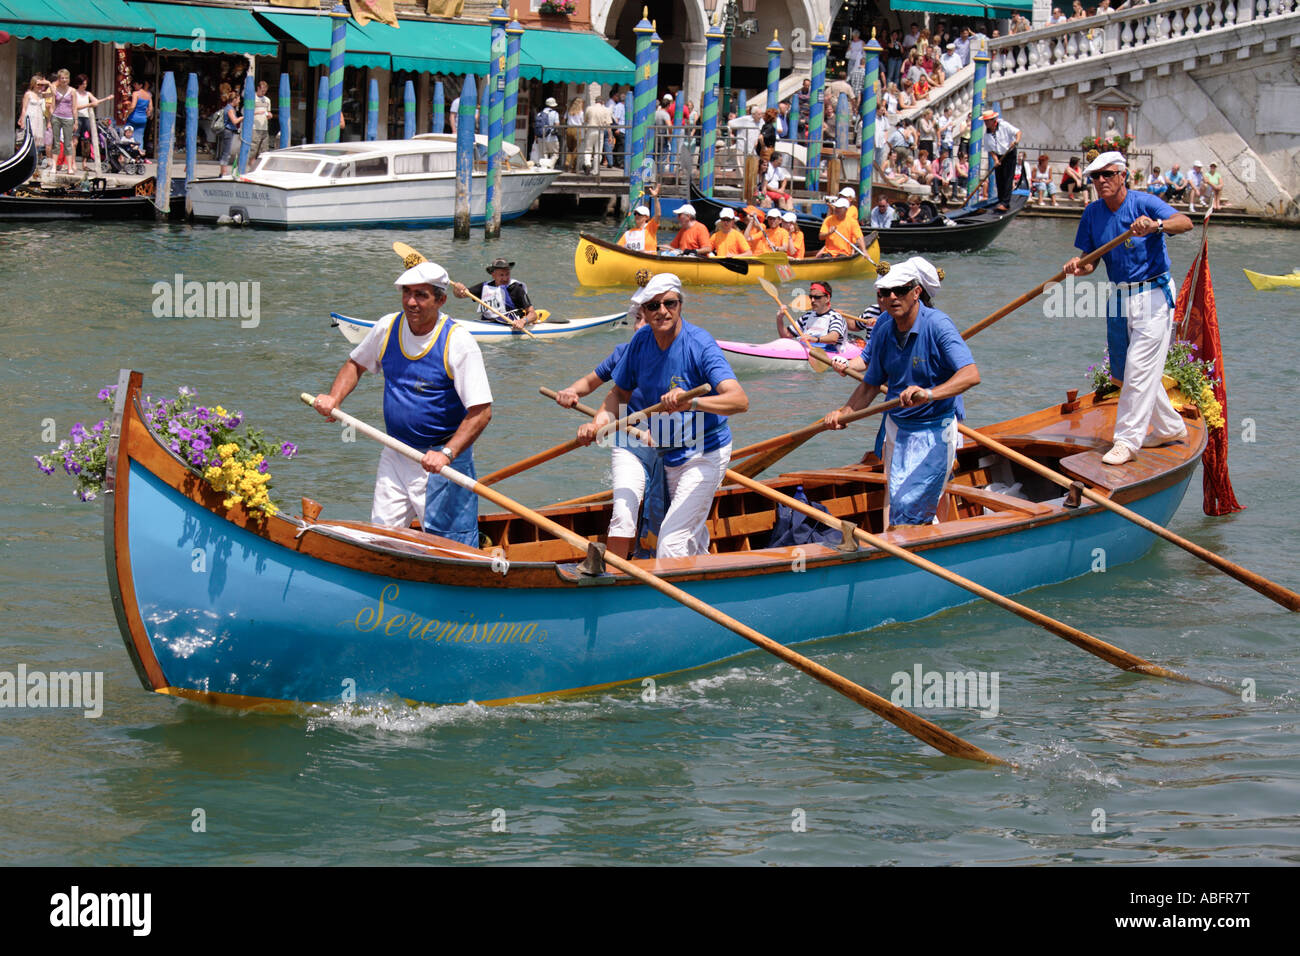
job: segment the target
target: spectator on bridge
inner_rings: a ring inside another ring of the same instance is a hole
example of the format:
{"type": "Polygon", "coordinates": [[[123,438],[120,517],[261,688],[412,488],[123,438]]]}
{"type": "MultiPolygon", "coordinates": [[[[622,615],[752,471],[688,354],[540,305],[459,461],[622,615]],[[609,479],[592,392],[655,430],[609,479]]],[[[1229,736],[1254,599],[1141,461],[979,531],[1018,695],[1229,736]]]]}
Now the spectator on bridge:
{"type": "Polygon", "coordinates": [[[882,97],[882,101],[887,113],[892,116],[899,111],[900,99],[900,92],[896,83],[892,82],[888,85],[882,97]]]}
{"type": "Polygon", "coordinates": [[[1087,190],[1080,162],[1080,157],[1071,157],[1066,168],[1064,169],[1060,186],[1060,191],[1072,197],[1082,193],[1086,194],[1087,190]]]}
{"type": "Polygon", "coordinates": [[[1032,28],[1030,21],[1023,17],[1019,12],[1014,12],[1011,21],[1011,26],[1010,31],[1012,35],[1020,33],[1027,32],[1032,28]]]}
{"type": "Polygon", "coordinates": [[[955,167],[951,155],[951,147],[944,146],[940,155],[931,164],[931,185],[932,193],[946,202],[952,199],[955,174],[955,167]]]}
{"type": "Polygon", "coordinates": [[[1048,25],[1055,25],[1066,22],[1067,19],[1062,11],[1059,7],[1054,7],[1051,15],[1048,20],[1048,25]]]}
{"type": "Polygon", "coordinates": [[[784,153],[774,150],[770,155],[764,181],[764,190],[773,203],[783,210],[793,210],[791,191],[792,187],[792,179],[788,171],[784,167],[784,153]]]}
{"type": "Polygon", "coordinates": [[[918,133],[918,150],[922,150],[932,157],[937,155],[936,145],[937,135],[937,124],[934,118],[933,109],[927,108],[917,121],[916,126],[918,133]]]}
{"type": "Polygon", "coordinates": [[[904,76],[901,81],[898,97],[899,107],[900,112],[909,110],[915,106],[916,102],[913,92],[913,83],[909,77],[904,76]]]}
{"type": "Polygon", "coordinates": [[[884,196],[880,196],[877,200],[876,206],[872,209],[869,219],[870,228],[877,230],[889,228],[898,217],[896,212],[884,196]]]}
{"type": "Polygon", "coordinates": [[[902,64],[905,57],[905,52],[902,45],[902,38],[899,31],[895,30],[890,32],[890,37],[885,46],[886,63],[885,68],[886,81],[895,88],[900,82],[902,64]]]}
{"type": "Polygon", "coordinates": [[[1089,15],[1082,5],[1081,0],[1073,0],[1072,13],[1069,19],[1071,21],[1086,19],[1089,15]]]}
{"type": "Polygon", "coordinates": [[[902,46],[905,52],[910,52],[920,40],[920,28],[916,22],[910,23],[908,32],[902,39],[902,46]]]}
{"type": "Polygon", "coordinates": [[[955,50],[961,60],[963,67],[969,65],[971,57],[971,30],[964,26],[957,40],[954,41],[955,50]]]}
{"type": "Polygon", "coordinates": [[[597,98],[586,109],[584,114],[585,136],[582,162],[584,171],[594,173],[598,170],[604,153],[605,139],[612,125],[612,112],[597,98]]]}
{"type": "Polygon", "coordinates": [[[925,149],[919,149],[916,158],[911,162],[908,172],[915,181],[924,186],[930,186],[932,177],[930,162],[929,151],[925,149]]]}
{"type": "Polygon", "coordinates": [[[810,109],[811,78],[804,77],[799,93],[798,114],[798,139],[803,140],[807,139],[810,109]]]}
{"type": "Polygon", "coordinates": [[[1094,12],[1094,14],[1099,16],[1114,12],[1114,8],[1111,5],[1110,0],[1101,0],[1094,12]]]}
{"type": "Polygon", "coordinates": [[[1168,184],[1168,192],[1164,198],[1170,203],[1183,201],[1188,190],[1188,184],[1180,168],[1180,164],[1174,162],[1165,177],[1168,184]]]}
{"type": "Polygon", "coordinates": [[[940,64],[945,74],[945,78],[955,75],[963,66],[960,55],[957,53],[955,43],[948,43],[945,52],[940,58],[940,64]]]}
{"type": "Polygon", "coordinates": [[[785,140],[790,138],[790,114],[791,106],[790,101],[786,100],[780,102],[775,120],[775,126],[777,138],[781,140],[785,140]]]}

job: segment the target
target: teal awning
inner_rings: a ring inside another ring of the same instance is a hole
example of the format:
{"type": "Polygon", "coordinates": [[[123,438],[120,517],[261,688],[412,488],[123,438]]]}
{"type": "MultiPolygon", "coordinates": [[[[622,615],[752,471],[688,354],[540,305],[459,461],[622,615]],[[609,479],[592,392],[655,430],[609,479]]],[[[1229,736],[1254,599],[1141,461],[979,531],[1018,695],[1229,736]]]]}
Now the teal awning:
{"type": "Polygon", "coordinates": [[[218,53],[238,55],[273,56],[278,53],[279,43],[256,19],[250,9],[185,5],[161,2],[138,2],[131,0],[129,7],[153,26],[156,37],[153,45],[158,49],[218,53]]]}
{"type": "MultiPolygon", "coordinates": [[[[312,66],[328,65],[330,56],[332,19],[329,15],[276,13],[258,11],[256,15],[308,50],[308,64],[312,66]]],[[[391,69],[391,61],[385,42],[375,38],[349,18],[347,22],[344,62],[346,66],[391,69]]],[[[391,29],[372,22],[367,29],[391,29]]]]}
{"type": "Polygon", "coordinates": [[[1015,12],[1032,19],[1033,0],[997,0],[996,4],[991,4],[986,7],[989,16],[997,18],[1010,18],[1015,12]]]}
{"type": "Polygon", "coordinates": [[[890,9],[896,11],[923,12],[945,14],[954,16],[1008,18],[1015,12],[1026,14],[1032,14],[1033,0],[998,0],[994,3],[984,3],[973,0],[890,0],[890,9]]]}
{"type": "Polygon", "coordinates": [[[147,18],[133,11],[121,0],[0,0],[0,28],[17,37],[57,40],[152,45],[154,40],[153,25],[147,18]]]}
{"type": "Polygon", "coordinates": [[[602,37],[594,33],[544,30],[527,30],[522,39],[522,54],[529,56],[541,66],[541,80],[549,82],[569,82],[630,83],[635,80],[635,64],[622,55],[602,37]]]}
{"type": "MultiPolygon", "coordinates": [[[[367,27],[371,35],[391,52],[393,69],[454,75],[469,74],[486,75],[489,69],[491,38],[489,24],[450,23],[431,21],[399,20],[400,25],[397,29],[374,22],[367,27]]],[[[519,75],[523,78],[541,78],[541,67],[521,50],[519,75]]]]}

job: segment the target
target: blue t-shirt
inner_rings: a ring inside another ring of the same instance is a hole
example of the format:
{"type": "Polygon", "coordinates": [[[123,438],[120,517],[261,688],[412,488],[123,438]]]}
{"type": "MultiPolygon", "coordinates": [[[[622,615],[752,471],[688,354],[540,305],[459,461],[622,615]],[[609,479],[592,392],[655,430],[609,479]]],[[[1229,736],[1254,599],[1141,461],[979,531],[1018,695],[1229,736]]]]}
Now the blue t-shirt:
{"type": "MultiPolygon", "coordinates": [[[[1086,254],[1093,251],[1125,232],[1136,219],[1144,215],[1154,219],[1168,219],[1179,214],[1175,209],[1155,195],[1130,188],[1123,203],[1113,214],[1103,200],[1095,200],[1085,208],[1076,235],[1075,246],[1086,254]]],[[[1143,238],[1132,237],[1102,257],[1106,265],[1108,279],[1112,282],[1135,282],[1149,279],[1169,271],[1170,264],[1164,233],[1155,233],[1143,238]]]]}
{"type": "MultiPolygon", "coordinates": [[[[919,304],[917,318],[900,346],[893,317],[886,311],[881,312],[867,346],[865,382],[878,386],[888,382],[888,401],[897,398],[906,387],[913,385],[931,389],[948,380],[961,368],[975,363],[972,354],[950,318],[936,309],[919,304]]],[[[901,424],[925,425],[938,423],[954,415],[964,421],[964,404],[960,395],[889,412],[889,416],[901,424]]]]}
{"type": "MultiPolygon", "coordinates": [[[[712,386],[714,394],[721,382],[737,378],[712,336],[703,329],[683,320],[678,334],[666,350],[660,350],[650,326],[645,326],[634,335],[614,368],[612,378],[618,387],[632,393],[627,411],[633,412],[657,403],[661,396],[673,388],[687,390],[706,383],[712,386]]],[[[699,415],[678,413],[662,417],[651,431],[658,446],[666,450],[664,458],[667,465],[680,465],[700,452],[712,451],[732,442],[727,417],[705,412],[699,415]],[[694,432],[696,419],[702,419],[704,431],[702,443],[694,432]]]]}
{"type": "MultiPolygon", "coordinates": [[[[630,343],[630,340],[616,346],[612,353],[594,369],[594,373],[604,382],[611,380],[614,371],[630,343]]],[[[643,392],[639,389],[635,389],[629,400],[629,407],[637,409],[647,407],[656,402],[657,398],[647,401],[643,399],[643,392]]]]}

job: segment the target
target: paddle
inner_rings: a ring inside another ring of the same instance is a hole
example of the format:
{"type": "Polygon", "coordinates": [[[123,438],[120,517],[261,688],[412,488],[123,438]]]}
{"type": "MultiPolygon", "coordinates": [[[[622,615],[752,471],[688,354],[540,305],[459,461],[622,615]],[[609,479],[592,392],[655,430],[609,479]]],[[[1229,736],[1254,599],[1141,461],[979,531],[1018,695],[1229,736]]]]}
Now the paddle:
{"type": "Polygon", "coordinates": [[[808,340],[791,315],[780,296],[779,291],[775,285],[764,277],[758,277],[759,285],[777,304],[795,338],[802,343],[807,353],[809,345],[808,340]]]}
{"type": "MultiPolygon", "coordinates": [[[[1039,626],[1121,669],[1184,682],[1200,682],[1151,662],[1032,609],[869,532],[855,526],[852,530],[857,540],[935,575],[1039,626]]],[[[729,468],[725,478],[765,497],[808,516],[829,527],[844,532],[845,528],[841,521],[824,512],[729,468]]],[[[593,417],[595,411],[580,405],[573,407],[593,417]]],[[[861,380],[860,375],[850,369],[848,373],[861,380]]]]}
{"type": "MultiPolygon", "coordinates": [[[[1300,610],[1300,595],[1236,564],[1172,532],[1160,525],[1113,501],[1104,494],[1078,483],[1081,493],[1091,500],[1189,552],[1243,583],[1291,611],[1300,610]]],[[[958,423],[959,430],[970,439],[1033,471],[1052,482],[1067,489],[1076,486],[1071,479],[973,429],[958,423]]]]}
{"type": "MultiPolygon", "coordinates": [[[[481,483],[491,485],[584,445],[585,444],[576,437],[567,441],[498,470],[483,478],[481,483]]],[[[665,405],[661,401],[649,407],[633,413],[606,426],[597,437],[599,439],[616,430],[637,422],[648,416],[662,411],[665,405]]],[[[687,400],[706,394],[712,390],[712,386],[705,383],[684,393],[683,399],[687,400]]]]}
{"type": "Polygon", "coordinates": [[[857,245],[847,236],[836,227],[833,231],[838,235],[852,248],[877,268],[877,275],[884,275],[888,273],[890,267],[889,263],[873,259],[865,249],[857,245]]]}
{"type": "MultiPolygon", "coordinates": [[[[405,268],[409,269],[420,263],[429,261],[425,256],[411,246],[401,241],[395,241],[392,245],[393,250],[402,258],[405,268]]],[[[503,313],[466,290],[466,295],[502,319],[505,323],[513,328],[512,320],[503,313]]],[[[515,329],[534,339],[539,338],[525,328],[515,329]]],[[[539,321],[543,321],[542,313],[538,311],[539,321]]]]}
{"type": "MultiPolygon", "coordinates": [[[[947,755],[999,766],[1015,766],[898,706],[721,612],[632,562],[606,551],[602,560],[620,571],[746,639],[947,755]]],[[[521,517],[581,552],[587,552],[594,546],[592,542],[501,493],[446,466],[439,473],[454,483],[521,517]]],[[[424,456],[414,449],[348,414],[335,409],[333,417],[413,460],[420,461],[424,456]]],[[[301,397],[309,406],[315,399],[304,392],[301,397]]]]}
{"type": "Polygon", "coordinates": [[[538,337],[528,330],[526,326],[515,328],[510,317],[500,311],[471,292],[466,287],[465,295],[502,319],[502,321],[516,331],[524,334],[533,339],[538,339],[538,337]]]}
{"type": "MultiPolygon", "coordinates": [[[[781,459],[821,430],[816,423],[807,427],[733,452],[733,461],[747,456],[750,460],[741,467],[747,475],[754,476],[781,459]],[[774,449],[762,458],[752,457],[760,446],[763,450],[774,449]],[[785,444],[780,444],[779,439],[784,439],[785,444]]],[[[967,340],[1041,294],[1050,283],[1063,281],[1065,274],[1062,270],[1046,281],[975,324],[962,333],[963,340],[967,340]]],[[[1081,257],[1079,261],[1081,265],[1094,262],[1107,252],[1129,239],[1133,234],[1131,228],[1093,252],[1081,257]]]]}
{"type": "MultiPolygon", "coordinates": [[[[648,433],[629,425],[625,427],[625,431],[639,440],[651,446],[655,444],[648,433]]],[[[578,401],[573,407],[592,418],[597,414],[597,410],[578,401]]],[[[539,393],[553,401],[557,400],[558,396],[557,392],[544,386],[539,388],[539,393]]]]}

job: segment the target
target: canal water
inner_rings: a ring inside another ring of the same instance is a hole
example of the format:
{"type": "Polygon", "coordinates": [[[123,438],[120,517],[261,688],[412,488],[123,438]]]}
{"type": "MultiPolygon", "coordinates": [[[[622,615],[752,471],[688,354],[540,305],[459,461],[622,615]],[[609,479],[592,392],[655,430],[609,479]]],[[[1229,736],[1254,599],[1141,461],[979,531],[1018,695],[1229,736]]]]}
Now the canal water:
{"type": "MultiPolygon", "coordinates": [[[[105,584],[102,502],[78,502],[67,477],[40,475],[31,457],[49,446],[42,433],[104,416],[95,394],[129,366],[159,395],[186,385],[302,449],[298,460],[275,466],[275,495],[292,508],[307,493],[333,518],[367,517],[377,447],[350,443],[298,402],[298,392],[326,390],[349,348],[327,317],[331,310],[372,318],[397,308],[395,239],[409,242],[470,284],[498,254],[511,259],[539,305],[565,316],[619,311],[627,293],[580,289],[571,262],[579,229],[613,236],[603,222],[539,217],[506,226],[500,241],[453,241],[449,231],[266,232],[217,227],[50,224],[0,228],[0,334],[5,342],[0,398],[0,671],[102,671],[104,713],[0,708],[0,861],[67,864],[758,863],[818,864],[1265,863],[1300,862],[1297,617],[1174,547],[1160,542],[1140,561],[1023,596],[1029,605],[1157,662],[1244,690],[1236,695],[1127,675],[1005,612],[982,604],[801,648],[823,664],[887,696],[898,672],[972,670],[999,675],[995,717],[960,708],[919,712],[1022,768],[996,771],[946,758],[760,651],[681,675],[548,703],[501,707],[413,707],[381,700],[308,718],[240,716],[144,692],[126,658],[105,584]],[[154,288],[182,281],[248,282],[245,317],[172,317],[154,288]]],[[[1295,266],[1296,232],[1216,228],[1211,247],[1228,376],[1231,475],[1245,512],[1219,519],[1202,515],[1198,477],[1172,524],[1173,530],[1293,588],[1300,588],[1300,509],[1294,415],[1296,294],[1253,292],[1240,270],[1285,273],[1295,266]]],[[[1087,381],[1104,345],[1103,318],[1050,315],[1041,298],[971,341],[984,380],[967,401],[974,426],[1053,404],[1087,381]]],[[[495,396],[494,419],[475,451],[481,474],[570,437],[580,419],[537,396],[538,386],[562,387],[594,367],[626,333],[618,329],[560,342],[521,341],[483,348],[495,396]]],[[[948,275],[938,303],[964,328],[1050,276],[1072,252],[1073,222],[1025,219],[982,254],[935,256],[948,275]]],[[[743,377],[752,410],[732,422],[737,446],[804,425],[846,398],[851,381],[800,370],[743,377]]],[[[687,289],[686,316],[721,338],[763,341],[775,335],[772,303],[758,290],[687,289]]],[[[506,481],[501,489],[534,506],[597,490],[608,483],[608,455],[587,448],[506,481]]],[[[791,468],[854,462],[874,435],[875,425],[817,437],[782,463],[791,468]]],[[[381,422],[381,384],[366,379],[347,405],[355,415],[381,422]]],[[[872,299],[868,282],[835,283],[835,303],[859,308],[872,299]]],[[[1192,260],[1194,239],[1171,242],[1179,280],[1192,260]]],[[[816,615],[819,595],[811,591],[789,614],[816,615]]]]}

